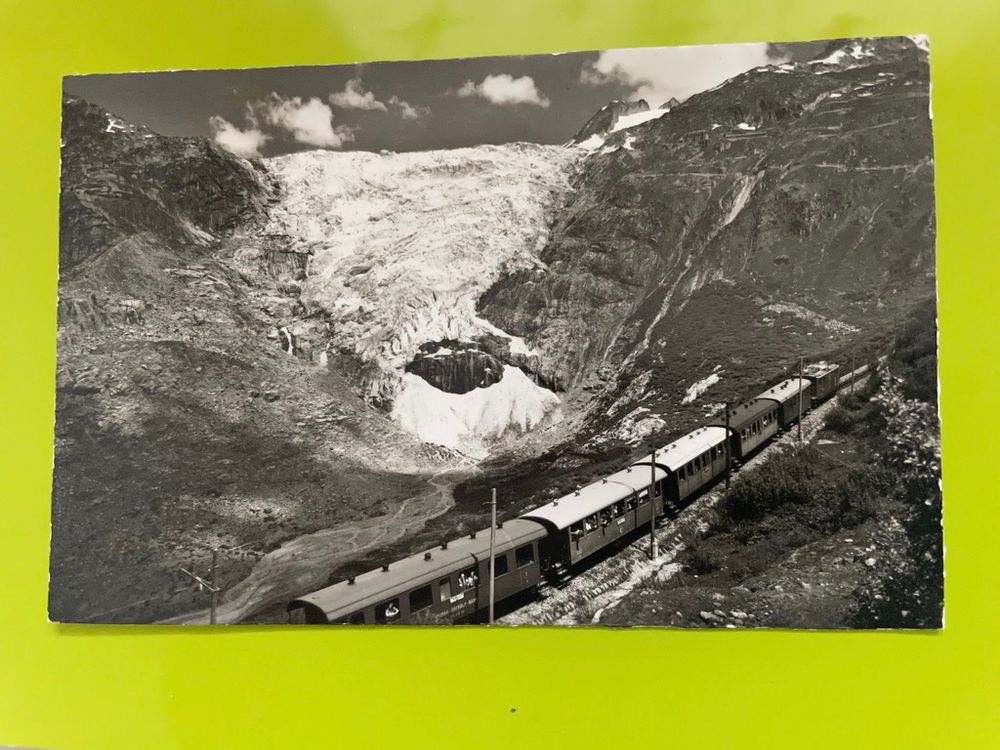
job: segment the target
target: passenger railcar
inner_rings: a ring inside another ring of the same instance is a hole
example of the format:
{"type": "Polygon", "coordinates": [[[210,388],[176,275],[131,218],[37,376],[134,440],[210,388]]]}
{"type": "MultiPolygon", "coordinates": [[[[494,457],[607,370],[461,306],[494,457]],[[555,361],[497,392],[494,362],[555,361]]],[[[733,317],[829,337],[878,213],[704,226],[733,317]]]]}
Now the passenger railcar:
{"type": "MultiPolygon", "coordinates": [[[[773,400],[755,399],[739,405],[730,411],[729,419],[730,437],[730,445],[733,457],[742,460],[775,435],[778,429],[777,414],[778,406],[773,400]]],[[[709,426],[726,426],[725,414],[712,421],[709,426]]]]}
{"type": "Polygon", "coordinates": [[[662,483],[667,473],[660,467],[644,466],[631,466],[625,469],[524,514],[521,518],[542,524],[549,532],[548,550],[552,560],[569,567],[619,540],[641,526],[649,524],[654,513],[657,517],[663,513],[662,483]],[[654,495],[650,503],[650,485],[655,485],[654,495]]]}
{"type": "Polygon", "coordinates": [[[692,494],[725,472],[727,443],[725,427],[708,426],[700,428],[678,439],[657,452],[642,459],[635,466],[656,465],[668,473],[662,483],[665,507],[675,510],[692,494]]]}
{"type": "Polygon", "coordinates": [[[803,374],[806,379],[810,380],[813,386],[812,405],[816,406],[837,391],[839,384],[839,365],[820,362],[808,365],[803,369],[803,374]]]}
{"type": "Polygon", "coordinates": [[[811,402],[813,385],[811,381],[805,378],[792,378],[780,382],[758,396],[758,400],[772,400],[778,404],[778,423],[782,429],[786,428],[797,420],[811,408],[811,402]]]}
{"type": "MultiPolygon", "coordinates": [[[[489,528],[420,554],[409,557],[293,600],[287,607],[291,622],[308,623],[395,624],[442,624],[471,619],[488,606],[489,556],[489,528]]],[[[495,538],[495,601],[503,600],[537,585],[542,577],[542,551],[540,544],[547,534],[545,527],[529,520],[515,519],[498,525],[495,538]]]]}

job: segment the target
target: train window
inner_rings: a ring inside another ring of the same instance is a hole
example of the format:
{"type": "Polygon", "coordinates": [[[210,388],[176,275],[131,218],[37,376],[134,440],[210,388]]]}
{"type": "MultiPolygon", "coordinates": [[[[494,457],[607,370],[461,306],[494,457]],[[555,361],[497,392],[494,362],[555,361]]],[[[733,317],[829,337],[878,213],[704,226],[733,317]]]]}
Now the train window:
{"type": "Polygon", "coordinates": [[[439,601],[444,602],[449,601],[451,597],[451,578],[444,578],[439,581],[439,601]]]}
{"type": "Polygon", "coordinates": [[[636,499],[633,495],[626,500],[626,511],[633,511],[636,507],[636,499]]]}
{"type": "Polygon", "coordinates": [[[530,544],[517,548],[515,555],[517,567],[520,568],[530,565],[534,562],[534,553],[533,546],[530,544]]]}
{"type": "Polygon", "coordinates": [[[613,507],[613,514],[616,518],[624,515],[625,510],[624,501],[620,501],[615,503],[613,507]]]}
{"type": "Polygon", "coordinates": [[[715,462],[718,458],[719,453],[717,447],[712,447],[710,450],[710,461],[715,462]]]}
{"type": "Polygon", "coordinates": [[[364,612],[359,612],[350,616],[349,620],[350,624],[365,624],[365,617],[364,612]]]}
{"type": "Polygon", "coordinates": [[[375,607],[375,619],[378,624],[390,624],[399,621],[399,598],[394,598],[375,607]]]}
{"type": "Polygon", "coordinates": [[[584,527],[586,532],[590,533],[598,529],[599,525],[598,522],[598,518],[596,514],[589,516],[584,520],[584,527]]]}
{"type": "Polygon", "coordinates": [[[459,588],[463,590],[467,590],[475,588],[478,584],[478,573],[475,567],[472,567],[460,573],[458,578],[459,588]]]}
{"type": "Polygon", "coordinates": [[[498,578],[508,573],[508,562],[506,554],[502,554],[495,557],[494,578],[498,578]]]}
{"type": "Polygon", "coordinates": [[[571,539],[576,539],[583,535],[583,525],[580,521],[570,526],[570,533],[571,539]]]}
{"type": "Polygon", "coordinates": [[[433,602],[432,589],[430,585],[426,585],[415,590],[409,594],[409,604],[411,614],[431,606],[433,602]]]}
{"type": "Polygon", "coordinates": [[[648,492],[647,492],[640,495],[637,503],[641,506],[647,504],[649,500],[648,492]]]}

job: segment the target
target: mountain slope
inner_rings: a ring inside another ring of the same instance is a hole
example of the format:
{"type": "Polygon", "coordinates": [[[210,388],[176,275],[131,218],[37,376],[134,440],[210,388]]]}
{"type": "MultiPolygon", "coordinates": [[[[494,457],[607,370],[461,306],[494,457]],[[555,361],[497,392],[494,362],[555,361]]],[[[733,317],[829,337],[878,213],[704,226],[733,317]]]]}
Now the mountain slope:
{"type": "Polygon", "coordinates": [[[267,167],[237,158],[202,140],[169,138],[130,125],[90,104],[67,98],[64,111],[62,211],[50,615],[55,620],[147,621],[202,606],[180,568],[206,567],[211,547],[221,548],[226,586],[244,576],[256,559],[285,540],[319,529],[386,515],[409,500],[412,517],[440,512],[437,490],[425,497],[429,477],[455,458],[420,441],[356,395],[344,375],[287,353],[275,329],[296,303],[283,284],[302,265],[299,256],[274,249],[260,234],[268,207],[280,191],[267,167]]]}
{"type": "Polygon", "coordinates": [[[495,285],[480,299],[480,313],[502,329],[532,341],[560,384],[569,389],[590,385],[613,391],[642,373],[671,367],[678,353],[662,347],[684,307],[699,295],[751,297],[741,328],[747,333],[777,317],[769,305],[847,326],[880,317],[933,292],[933,233],[932,166],[926,53],[908,39],[837,43],[814,63],[775,65],[754,69],[680,104],[658,119],[609,136],[606,145],[588,156],[571,198],[541,256],[546,273],[515,272],[495,285]]]}

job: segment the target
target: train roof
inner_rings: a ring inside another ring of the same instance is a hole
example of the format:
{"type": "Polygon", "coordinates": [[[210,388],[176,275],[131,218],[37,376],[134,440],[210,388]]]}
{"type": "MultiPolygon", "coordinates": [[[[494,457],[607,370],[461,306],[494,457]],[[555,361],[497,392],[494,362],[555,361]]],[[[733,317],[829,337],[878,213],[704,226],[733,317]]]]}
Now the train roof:
{"type": "Polygon", "coordinates": [[[811,387],[811,381],[805,378],[792,378],[780,382],[758,396],[757,399],[771,399],[782,403],[798,395],[800,387],[805,399],[808,399],[807,389],[811,387]]]}
{"type": "MultiPolygon", "coordinates": [[[[698,429],[657,450],[655,457],[655,464],[668,467],[673,472],[707,450],[723,443],[727,437],[725,427],[707,426],[698,429]]],[[[654,463],[653,454],[648,454],[634,465],[647,465],[654,463]]]]}
{"type": "MultiPolygon", "coordinates": [[[[740,404],[730,411],[730,430],[740,431],[744,426],[770,411],[776,408],[774,402],[768,399],[757,398],[740,404]]],[[[724,413],[710,422],[710,426],[725,426],[725,417],[724,413]]]]}
{"type": "MultiPolygon", "coordinates": [[[[426,559],[424,551],[390,564],[387,571],[380,568],[356,576],[354,584],[344,581],[300,597],[289,603],[289,609],[306,604],[316,606],[324,612],[328,620],[334,620],[407,592],[436,579],[475,565],[480,560],[489,560],[489,528],[447,543],[446,550],[439,547],[429,550],[431,559],[426,559]]],[[[501,553],[545,536],[547,532],[539,524],[521,519],[513,519],[502,524],[496,529],[495,554],[501,553]]]]}
{"type": "Polygon", "coordinates": [[[818,378],[826,375],[839,369],[840,365],[824,362],[817,362],[805,366],[803,370],[804,376],[808,378],[818,378]]]}
{"type": "Polygon", "coordinates": [[[560,530],[564,529],[603,509],[648,487],[655,474],[655,482],[663,479],[667,473],[658,466],[652,473],[639,466],[630,466],[598,481],[524,514],[522,518],[528,520],[535,520],[560,530]]]}

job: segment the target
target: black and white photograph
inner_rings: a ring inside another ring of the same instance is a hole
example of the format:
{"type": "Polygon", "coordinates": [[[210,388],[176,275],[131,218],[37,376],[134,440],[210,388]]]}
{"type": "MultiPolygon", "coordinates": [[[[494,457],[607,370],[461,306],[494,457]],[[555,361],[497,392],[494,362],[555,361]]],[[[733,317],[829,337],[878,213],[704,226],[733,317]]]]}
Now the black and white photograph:
{"type": "Polygon", "coordinates": [[[76,75],[63,78],[55,418],[49,620],[73,623],[640,626],[695,628],[939,629],[944,619],[930,44],[922,35],[318,66],[76,75]]]}

